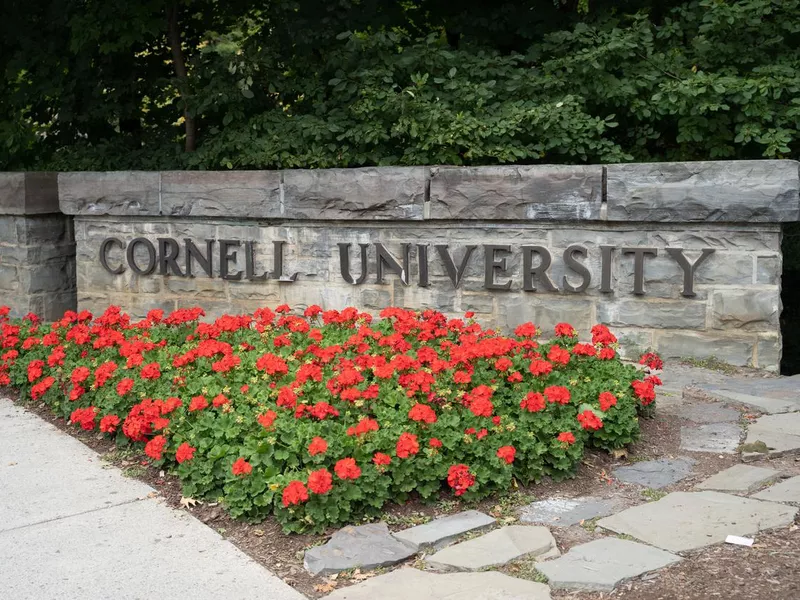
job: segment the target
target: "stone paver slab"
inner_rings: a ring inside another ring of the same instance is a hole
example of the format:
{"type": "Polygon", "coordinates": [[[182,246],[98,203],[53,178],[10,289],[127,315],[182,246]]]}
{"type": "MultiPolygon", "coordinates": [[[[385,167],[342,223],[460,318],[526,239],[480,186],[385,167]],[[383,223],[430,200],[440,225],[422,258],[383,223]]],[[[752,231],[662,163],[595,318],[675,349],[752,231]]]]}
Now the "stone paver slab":
{"type": "Polygon", "coordinates": [[[314,575],[327,575],[354,568],[369,570],[384,566],[394,565],[414,555],[417,551],[414,547],[394,538],[389,532],[388,527],[385,523],[373,523],[365,525],[345,527],[336,532],[326,544],[306,550],[304,558],[304,567],[314,575]]]}
{"type": "Polygon", "coordinates": [[[568,553],[556,559],[537,565],[537,569],[548,577],[548,583],[552,589],[568,589],[602,591],[612,591],[620,582],[667,566],[681,560],[678,556],[665,551],[632,541],[609,537],[573,547],[568,553]]]}
{"type": "Polygon", "coordinates": [[[737,410],[723,405],[719,403],[696,403],[698,404],[687,403],[680,407],[676,414],[685,419],[699,424],[710,423],[733,423],[738,422],[741,417],[741,413],[737,410]]]}
{"type": "Polygon", "coordinates": [[[516,525],[504,527],[473,539],[450,546],[432,555],[426,559],[427,564],[434,568],[446,570],[474,571],[504,564],[521,557],[531,555],[541,558],[547,558],[559,555],[556,542],[549,530],[544,527],[516,525]]]}
{"type": "Polygon", "coordinates": [[[640,462],[615,469],[612,473],[615,478],[626,483],[636,484],[655,489],[666,487],[689,476],[695,463],[694,459],[684,458],[662,459],[640,462]]]}
{"type": "Polygon", "coordinates": [[[776,484],[754,495],[753,498],[776,502],[786,502],[800,504],[800,476],[796,476],[776,484]]]}
{"type": "Polygon", "coordinates": [[[735,493],[748,493],[778,479],[780,474],[776,470],[741,464],[737,464],[716,474],[695,486],[699,490],[711,490],[735,493]]]}
{"type": "Polygon", "coordinates": [[[525,523],[539,524],[549,526],[562,527],[574,525],[586,520],[609,515],[621,508],[622,503],[618,500],[587,496],[574,498],[553,498],[534,502],[522,508],[520,512],[520,520],[525,523]]]}
{"type": "Polygon", "coordinates": [[[418,551],[422,549],[431,549],[438,550],[450,544],[460,536],[469,532],[479,531],[493,526],[497,520],[476,510],[469,510],[437,519],[425,524],[417,526],[395,533],[394,537],[411,546],[418,551]]]}
{"type": "Polygon", "coordinates": [[[406,567],[372,578],[353,586],[337,590],[324,598],[328,600],[516,600],[551,600],[550,591],[548,585],[516,578],[494,571],[475,573],[457,573],[437,574],[406,567]]]}
{"type": "Polygon", "coordinates": [[[681,427],[681,438],[680,449],[686,451],[695,452],[734,454],[739,447],[742,435],[742,428],[736,423],[711,423],[688,427],[681,427]]]}
{"type": "Polygon", "coordinates": [[[762,416],[748,426],[747,436],[743,449],[743,457],[753,458],[752,449],[760,445],[766,445],[765,452],[758,451],[755,457],[767,455],[771,457],[800,453],[800,411],[795,413],[768,415],[762,416]],[[745,452],[750,455],[746,456],[745,452]]]}
{"type": "Polygon", "coordinates": [[[657,501],[633,507],[612,516],[602,519],[597,523],[600,527],[622,534],[626,534],[652,545],[673,552],[680,552],[696,549],[723,542],[728,535],[751,536],[761,531],[790,524],[798,512],[798,508],[710,491],[698,492],[674,492],[657,501]]]}
{"type": "Polygon", "coordinates": [[[17,600],[62,599],[98,600],[105,599],[140,600],[144,598],[189,598],[201,600],[268,598],[272,600],[303,600],[304,596],[273,575],[215,532],[188,514],[173,510],[154,499],[148,499],[0,532],[0,589],[4,598],[17,600]]]}
{"type": "Polygon", "coordinates": [[[150,486],[135,480],[122,477],[119,472],[102,461],[97,454],[79,441],[6,399],[0,399],[0,420],[3,426],[0,434],[0,531],[11,529],[121,504],[145,497],[154,491],[150,486]]]}
{"type": "Polygon", "coordinates": [[[696,386],[698,390],[707,395],[723,400],[742,404],[770,414],[800,411],[800,374],[791,377],[739,379],[722,383],[700,384],[696,386]]]}

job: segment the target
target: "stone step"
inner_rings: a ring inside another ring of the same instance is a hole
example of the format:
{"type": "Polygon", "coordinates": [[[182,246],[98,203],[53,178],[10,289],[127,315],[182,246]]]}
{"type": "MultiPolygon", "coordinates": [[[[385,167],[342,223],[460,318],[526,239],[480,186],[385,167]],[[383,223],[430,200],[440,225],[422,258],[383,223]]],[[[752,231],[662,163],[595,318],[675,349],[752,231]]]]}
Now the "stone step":
{"type": "Polygon", "coordinates": [[[749,493],[777,480],[780,476],[779,472],[772,469],[763,468],[742,464],[737,464],[716,474],[696,485],[694,489],[703,490],[710,490],[733,493],[749,493]]]}
{"type": "Polygon", "coordinates": [[[635,484],[654,489],[659,489],[673,484],[689,476],[695,463],[693,459],[683,457],[674,459],[662,459],[638,462],[631,465],[620,467],[612,471],[612,475],[617,479],[622,482],[635,484]]]}
{"type": "Polygon", "coordinates": [[[494,571],[474,573],[456,573],[438,574],[421,571],[408,566],[367,580],[353,586],[337,590],[324,598],[328,600],[470,600],[551,600],[549,587],[543,584],[516,578],[494,571]]]}
{"type": "Polygon", "coordinates": [[[796,476],[774,485],[752,496],[754,498],[767,501],[800,504],[800,476],[796,476]]]}
{"type": "Polygon", "coordinates": [[[609,515],[622,508],[622,502],[618,499],[587,496],[574,498],[553,498],[534,502],[520,509],[520,520],[525,523],[544,525],[554,527],[564,527],[578,524],[586,520],[609,515]]]}
{"type": "Polygon", "coordinates": [[[772,414],[800,411],[800,374],[790,377],[768,378],[738,379],[729,383],[707,384],[698,384],[686,390],[684,395],[688,398],[697,397],[712,397],[723,401],[738,403],[765,413],[772,414]]]}
{"type": "Polygon", "coordinates": [[[737,423],[724,422],[705,424],[689,427],[681,427],[680,436],[680,449],[685,451],[696,452],[735,454],[739,448],[743,432],[742,427],[737,423]]]}
{"type": "Polygon", "coordinates": [[[800,453],[800,411],[784,414],[773,414],[760,417],[748,426],[747,437],[742,448],[742,460],[756,460],[767,457],[775,457],[784,455],[800,453]]]}
{"type": "Polygon", "coordinates": [[[537,570],[547,576],[551,589],[565,589],[595,591],[610,591],[623,581],[665,567],[683,559],[674,554],[636,542],[611,537],[607,537],[574,547],[567,553],[559,558],[537,565],[537,570]]]}
{"type": "Polygon", "coordinates": [[[555,540],[549,530],[545,527],[515,525],[503,527],[476,538],[450,546],[426,558],[426,564],[437,570],[475,571],[503,565],[511,561],[527,556],[533,556],[541,560],[559,555],[555,540]]]}
{"type": "Polygon", "coordinates": [[[439,518],[425,524],[409,528],[393,534],[395,538],[413,547],[418,551],[423,550],[440,550],[453,542],[464,534],[490,528],[496,523],[495,519],[485,514],[475,510],[470,510],[439,518]]]}

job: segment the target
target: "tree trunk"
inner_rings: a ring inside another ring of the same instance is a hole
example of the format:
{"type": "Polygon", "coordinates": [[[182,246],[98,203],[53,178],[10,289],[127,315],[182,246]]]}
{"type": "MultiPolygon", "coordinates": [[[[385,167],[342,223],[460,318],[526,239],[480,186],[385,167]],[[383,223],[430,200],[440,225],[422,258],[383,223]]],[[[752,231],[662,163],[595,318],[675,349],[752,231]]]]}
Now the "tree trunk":
{"type": "Polygon", "coordinates": [[[172,55],[175,73],[179,83],[179,92],[183,101],[184,108],[185,140],[185,150],[192,153],[196,148],[196,125],[195,118],[189,115],[188,101],[189,86],[185,58],[182,48],[181,35],[178,20],[178,4],[174,4],[167,9],[168,31],[168,39],[172,55]]]}

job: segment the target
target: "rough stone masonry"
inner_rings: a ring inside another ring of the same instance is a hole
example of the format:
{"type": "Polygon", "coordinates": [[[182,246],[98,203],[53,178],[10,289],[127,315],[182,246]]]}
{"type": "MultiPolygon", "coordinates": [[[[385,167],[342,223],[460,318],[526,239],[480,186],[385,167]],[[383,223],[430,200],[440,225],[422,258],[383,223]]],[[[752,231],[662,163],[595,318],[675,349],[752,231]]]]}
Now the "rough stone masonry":
{"type": "Polygon", "coordinates": [[[480,321],[507,329],[531,320],[546,330],[565,320],[584,333],[597,321],[611,325],[631,354],[651,348],[667,356],[716,357],[727,362],[777,370],[780,360],[781,226],[800,217],[797,161],[738,161],[576,166],[415,167],[273,171],[60,173],[57,180],[61,211],[74,220],[78,307],[96,312],[113,302],[139,317],[151,309],[201,305],[210,317],[284,303],[339,308],[351,305],[376,311],[388,305],[437,309],[453,315],[473,310],[480,321]]]}

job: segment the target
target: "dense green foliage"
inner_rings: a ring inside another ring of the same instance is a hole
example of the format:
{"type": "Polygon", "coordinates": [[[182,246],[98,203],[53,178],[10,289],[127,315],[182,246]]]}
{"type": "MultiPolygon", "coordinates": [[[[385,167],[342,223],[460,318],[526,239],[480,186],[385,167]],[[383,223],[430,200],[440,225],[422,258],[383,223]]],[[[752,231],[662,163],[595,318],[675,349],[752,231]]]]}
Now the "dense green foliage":
{"type": "Polygon", "coordinates": [[[0,62],[3,66],[0,99],[0,169],[241,168],[322,167],[382,164],[466,164],[784,157],[797,156],[800,109],[800,0],[699,0],[695,1],[615,0],[464,1],[292,0],[253,3],[242,0],[104,0],[7,0],[0,28],[0,62]]]}

